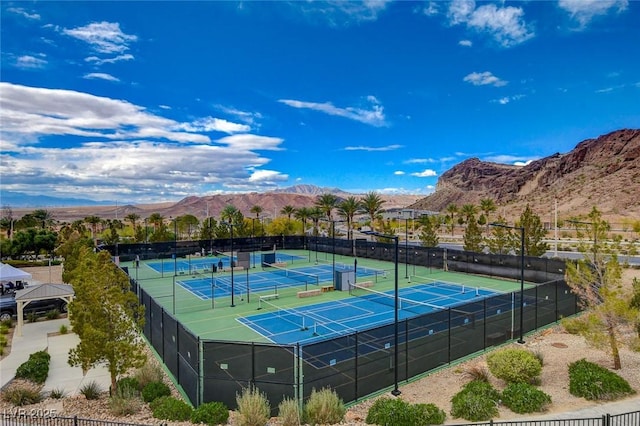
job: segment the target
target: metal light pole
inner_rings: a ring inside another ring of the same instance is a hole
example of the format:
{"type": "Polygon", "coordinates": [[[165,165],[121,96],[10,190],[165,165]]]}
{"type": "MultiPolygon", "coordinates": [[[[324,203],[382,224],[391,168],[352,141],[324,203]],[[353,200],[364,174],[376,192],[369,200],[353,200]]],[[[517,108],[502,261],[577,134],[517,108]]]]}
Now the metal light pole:
{"type": "Polygon", "coordinates": [[[173,219],[174,225],[174,276],[177,275],[177,218],[173,219]]]}
{"type": "Polygon", "coordinates": [[[520,276],[520,316],[519,321],[520,323],[519,338],[517,342],[520,344],[524,344],[525,342],[523,338],[523,328],[524,306],[524,264],[525,232],[525,228],[523,227],[512,226],[500,223],[491,223],[490,226],[499,227],[510,229],[516,229],[520,230],[521,236],[521,244],[520,261],[521,265],[520,276]]]}
{"type": "Polygon", "coordinates": [[[230,227],[230,231],[231,253],[230,258],[231,280],[231,303],[230,307],[235,307],[234,298],[234,273],[233,250],[233,229],[235,225],[232,223],[222,222],[223,225],[227,225],[230,227]]]}
{"type": "Polygon", "coordinates": [[[394,260],[394,338],[394,388],[391,393],[395,396],[402,394],[398,387],[399,355],[399,287],[398,283],[399,269],[399,237],[396,235],[387,235],[372,231],[367,232],[362,232],[365,234],[394,240],[395,253],[394,260]]]}
{"type": "Polygon", "coordinates": [[[405,279],[409,279],[408,272],[408,220],[409,219],[405,218],[405,279]]]}

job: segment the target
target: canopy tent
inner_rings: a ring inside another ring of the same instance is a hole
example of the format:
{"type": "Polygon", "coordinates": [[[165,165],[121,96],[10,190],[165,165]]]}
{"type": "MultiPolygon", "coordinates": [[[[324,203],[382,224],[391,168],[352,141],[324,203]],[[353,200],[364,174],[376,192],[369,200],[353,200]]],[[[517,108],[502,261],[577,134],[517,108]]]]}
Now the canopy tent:
{"type": "Polygon", "coordinates": [[[0,281],[26,281],[32,279],[32,275],[19,269],[7,264],[0,263],[0,281]]]}

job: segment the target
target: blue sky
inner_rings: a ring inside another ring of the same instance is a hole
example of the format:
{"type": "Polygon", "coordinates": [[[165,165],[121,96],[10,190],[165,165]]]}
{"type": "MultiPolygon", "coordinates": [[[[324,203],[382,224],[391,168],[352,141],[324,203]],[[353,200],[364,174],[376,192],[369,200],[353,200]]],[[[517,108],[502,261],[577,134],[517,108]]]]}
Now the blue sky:
{"type": "Polygon", "coordinates": [[[470,157],[514,165],[572,149],[579,142],[617,129],[640,128],[640,2],[621,0],[566,0],[519,2],[380,2],[1,2],[1,181],[3,190],[58,197],[145,203],[230,192],[262,192],[303,183],[355,192],[430,194],[442,172],[470,157]]]}

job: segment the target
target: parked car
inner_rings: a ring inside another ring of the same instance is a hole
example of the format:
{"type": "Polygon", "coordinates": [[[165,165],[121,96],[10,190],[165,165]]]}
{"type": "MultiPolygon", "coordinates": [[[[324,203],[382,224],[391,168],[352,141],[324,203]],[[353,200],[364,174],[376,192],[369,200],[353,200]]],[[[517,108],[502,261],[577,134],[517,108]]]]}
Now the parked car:
{"type": "MultiPolygon", "coordinates": [[[[32,313],[39,314],[43,314],[49,311],[57,309],[60,313],[67,313],[68,309],[67,301],[57,298],[50,298],[52,299],[35,300],[28,303],[24,308],[24,314],[25,316],[32,313]]],[[[17,303],[15,299],[15,291],[5,291],[0,297],[0,321],[10,319],[16,317],[18,312],[17,303]]]]}

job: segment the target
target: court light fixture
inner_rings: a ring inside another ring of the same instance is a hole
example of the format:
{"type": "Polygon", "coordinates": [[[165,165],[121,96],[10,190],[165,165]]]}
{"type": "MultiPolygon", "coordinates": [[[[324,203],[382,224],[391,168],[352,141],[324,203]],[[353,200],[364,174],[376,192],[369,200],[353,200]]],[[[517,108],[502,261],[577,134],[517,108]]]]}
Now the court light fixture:
{"type": "Polygon", "coordinates": [[[521,238],[520,263],[521,263],[520,268],[520,319],[519,317],[520,326],[518,343],[523,344],[525,343],[523,336],[523,328],[524,306],[524,260],[525,238],[525,228],[523,227],[513,226],[502,223],[496,222],[488,224],[493,227],[498,227],[510,229],[515,229],[520,230],[521,238]]]}

